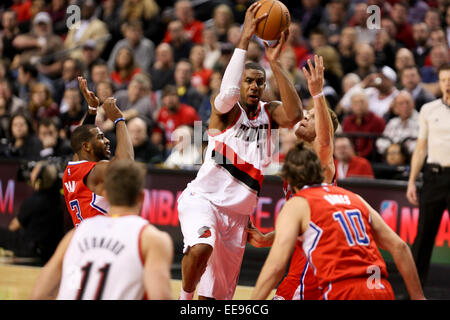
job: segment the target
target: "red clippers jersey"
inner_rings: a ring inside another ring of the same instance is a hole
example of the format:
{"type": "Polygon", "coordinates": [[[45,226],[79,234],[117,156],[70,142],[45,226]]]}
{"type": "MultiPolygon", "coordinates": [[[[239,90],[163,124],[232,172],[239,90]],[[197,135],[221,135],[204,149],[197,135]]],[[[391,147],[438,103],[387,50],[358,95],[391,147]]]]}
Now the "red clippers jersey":
{"type": "Polygon", "coordinates": [[[374,240],[372,233],[369,211],[362,201],[353,193],[342,188],[325,184],[318,186],[305,187],[295,195],[305,198],[308,202],[311,210],[309,226],[302,236],[303,244],[303,250],[322,288],[328,287],[331,282],[352,278],[367,278],[370,274],[370,270],[375,267],[379,268],[381,276],[387,278],[386,266],[374,240]]]}
{"type": "Polygon", "coordinates": [[[84,161],[69,162],[65,170],[63,177],[63,186],[65,199],[68,211],[71,215],[74,226],[77,227],[81,221],[87,218],[93,217],[97,215],[102,215],[106,214],[109,208],[109,205],[105,199],[91,191],[85,184],[84,179],[87,175],[98,162],[90,162],[83,160],[84,161]]]}

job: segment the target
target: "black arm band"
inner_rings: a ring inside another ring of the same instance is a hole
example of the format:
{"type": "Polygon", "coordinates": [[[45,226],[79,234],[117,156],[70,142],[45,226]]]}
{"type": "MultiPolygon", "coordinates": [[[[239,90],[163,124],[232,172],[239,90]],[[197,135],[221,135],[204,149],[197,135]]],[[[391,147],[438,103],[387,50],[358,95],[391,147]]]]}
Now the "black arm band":
{"type": "Polygon", "coordinates": [[[96,116],[96,114],[91,114],[88,112],[83,122],[83,125],[91,124],[95,124],[96,116]]]}

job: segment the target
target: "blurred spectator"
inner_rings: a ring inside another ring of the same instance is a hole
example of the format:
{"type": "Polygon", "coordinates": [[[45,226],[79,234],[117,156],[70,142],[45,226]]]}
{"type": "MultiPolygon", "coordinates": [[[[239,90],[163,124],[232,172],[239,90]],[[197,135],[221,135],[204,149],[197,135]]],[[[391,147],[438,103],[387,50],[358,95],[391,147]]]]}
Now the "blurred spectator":
{"type": "Polygon", "coordinates": [[[149,72],[150,68],[154,61],[155,57],[155,47],[153,41],[143,36],[142,22],[138,20],[133,20],[135,21],[125,22],[122,26],[122,30],[124,38],[116,43],[109,57],[108,62],[108,66],[111,70],[114,69],[114,64],[118,51],[123,47],[129,47],[132,49],[136,63],[139,67],[139,68],[145,72],[149,72]]]}
{"type": "Polygon", "coordinates": [[[310,47],[313,52],[317,50],[319,48],[324,46],[328,44],[328,40],[327,38],[326,31],[318,27],[310,31],[309,40],[310,47]]]}
{"type": "Polygon", "coordinates": [[[173,131],[172,137],[173,147],[169,156],[164,162],[164,166],[169,168],[176,169],[198,169],[202,163],[202,158],[201,145],[195,145],[193,140],[194,136],[194,132],[191,126],[182,125],[173,131]]]}
{"type": "Polygon", "coordinates": [[[77,126],[79,126],[84,115],[86,110],[82,106],[80,93],[78,87],[67,87],[64,92],[64,100],[67,105],[67,111],[61,113],[60,117],[62,128],[60,135],[63,139],[70,139],[71,133],[77,126]]]}
{"type": "Polygon", "coordinates": [[[430,37],[430,43],[431,47],[434,47],[438,45],[443,45],[448,47],[448,45],[445,33],[443,29],[439,28],[432,31],[431,30],[430,37]]]}
{"type": "Polygon", "coordinates": [[[201,45],[194,45],[191,50],[189,59],[191,63],[193,71],[191,79],[191,84],[196,90],[203,95],[207,94],[208,90],[209,81],[213,71],[210,69],[204,67],[205,55],[205,48],[201,45]]]}
{"type": "Polygon", "coordinates": [[[163,162],[163,158],[161,152],[158,147],[151,142],[149,138],[149,134],[148,121],[138,116],[129,120],[127,126],[131,140],[133,145],[134,153],[134,160],[138,162],[149,163],[155,164],[163,162]]]}
{"type": "Polygon", "coordinates": [[[15,56],[19,51],[13,44],[14,38],[18,36],[20,32],[17,21],[17,15],[15,11],[11,10],[7,10],[3,12],[1,26],[2,24],[2,29],[0,33],[1,42],[2,42],[3,57],[9,60],[8,62],[11,62],[15,56]]]}
{"type": "Polygon", "coordinates": [[[111,36],[110,40],[107,42],[105,47],[101,55],[101,58],[106,61],[109,57],[112,50],[115,44],[122,38],[121,30],[121,23],[122,1],[116,0],[102,0],[100,3],[100,9],[99,7],[98,17],[101,21],[105,22],[108,27],[108,30],[111,36]]]}
{"type": "Polygon", "coordinates": [[[421,0],[410,0],[408,1],[409,7],[407,10],[408,17],[407,20],[409,24],[413,25],[415,24],[423,21],[425,16],[426,11],[429,9],[429,6],[425,1],[421,0]]]}
{"type": "MultiPolygon", "coordinates": [[[[121,110],[125,119],[128,120],[138,116],[151,120],[153,119],[153,114],[156,110],[157,104],[156,97],[152,90],[151,79],[146,74],[140,73],[134,76],[126,89],[117,91],[114,95],[117,100],[117,104],[121,110]]],[[[113,128],[113,124],[111,121],[111,129],[113,128]]]]}
{"type": "Polygon", "coordinates": [[[96,91],[97,87],[100,82],[104,82],[106,81],[111,82],[110,76],[109,74],[109,70],[106,62],[102,60],[97,60],[92,64],[90,73],[87,82],[88,82],[88,86],[94,91],[96,91]]]}
{"type": "Polygon", "coordinates": [[[173,51],[170,45],[166,43],[162,43],[157,46],[156,51],[156,59],[154,64],[150,71],[152,83],[153,90],[158,91],[162,89],[169,84],[175,84],[174,74],[175,70],[175,65],[173,57],[173,51]]]}
{"type": "Polygon", "coordinates": [[[233,45],[229,43],[222,43],[221,46],[221,54],[219,58],[216,62],[213,67],[213,70],[221,73],[222,74],[224,73],[226,68],[228,64],[231,59],[234,49],[233,45]]]}
{"type": "Polygon", "coordinates": [[[13,0],[13,4],[11,5],[10,10],[13,10],[17,15],[17,21],[21,24],[28,22],[31,18],[31,7],[33,3],[32,0],[13,0]]]}
{"type": "Polygon", "coordinates": [[[98,56],[100,56],[100,52],[98,51],[96,42],[94,40],[88,39],[82,46],[82,59],[84,66],[84,72],[83,76],[89,80],[91,76],[92,66],[96,63],[100,61],[104,61],[98,56]]]}
{"type": "Polygon", "coordinates": [[[191,106],[180,102],[180,99],[175,86],[169,85],[163,89],[162,96],[162,106],[157,117],[157,122],[160,128],[164,129],[163,133],[157,126],[153,131],[152,138],[152,142],[160,146],[164,139],[163,134],[165,134],[165,141],[168,141],[169,147],[172,140],[172,134],[176,128],[177,128],[181,125],[194,125],[194,121],[201,120],[196,110],[191,106]]]}
{"type": "Polygon", "coordinates": [[[41,74],[42,75],[53,79],[59,76],[61,65],[60,61],[51,55],[62,49],[61,48],[63,43],[60,37],[53,33],[52,22],[49,14],[45,12],[39,12],[34,18],[31,32],[24,34],[20,34],[15,37],[13,41],[13,46],[21,53],[15,57],[11,67],[13,69],[17,68],[20,64],[26,63],[30,63],[36,66],[41,74]]]}
{"type": "Polygon", "coordinates": [[[375,35],[376,30],[372,30],[367,28],[367,23],[369,16],[367,9],[368,5],[364,2],[360,2],[355,4],[353,14],[348,23],[348,26],[355,28],[357,37],[357,43],[372,43],[375,35]]]}
{"type": "Polygon", "coordinates": [[[436,83],[437,85],[438,79],[437,70],[443,65],[449,62],[449,51],[447,46],[441,45],[437,45],[432,48],[430,52],[431,66],[423,66],[420,70],[421,77],[424,83],[436,83]]]}
{"type": "Polygon", "coordinates": [[[355,73],[362,79],[366,78],[370,73],[376,72],[375,61],[375,53],[373,47],[366,43],[360,43],[355,46],[355,60],[356,66],[354,66],[353,72],[355,73]]]}
{"type": "Polygon", "coordinates": [[[327,30],[328,43],[334,46],[338,44],[340,36],[342,29],[346,26],[347,22],[346,9],[347,3],[342,0],[332,0],[326,4],[325,9],[326,9],[324,17],[322,18],[321,27],[327,30]]]}
{"type": "Polygon", "coordinates": [[[49,89],[42,83],[35,83],[31,89],[31,95],[29,105],[29,111],[32,117],[33,123],[33,127],[36,131],[38,123],[41,119],[55,117],[59,115],[58,105],[54,102],[49,89]]]}
{"type": "MultiPolygon", "coordinates": [[[[334,47],[327,45],[319,48],[315,50],[315,53],[320,56],[323,57],[324,67],[325,68],[324,73],[325,82],[334,89],[335,93],[339,95],[341,94],[341,80],[343,76],[343,72],[340,60],[339,54],[334,47]]],[[[332,104],[333,108],[337,102],[337,96],[335,100],[332,104]]]]}
{"type": "MultiPolygon", "coordinates": [[[[354,93],[351,97],[351,107],[352,113],[343,119],[342,128],[345,133],[358,133],[381,134],[385,127],[385,121],[374,113],[369,110],[368,98],[365,92],[361,91],[354,93]]],[[[354,138],[354,142],[356,154],[362,157],[371,157],[373,146],[373,138],[358,137],[354,138]]]]}
{"type": "Polygon", "coordinates": [[[344,74],[351,72],[355,69],[355,57],[356,35],[356,31],[354,27],[350,27],[343,28],[339,39],[339,43],[337,45],[337,49],[340,55],[340,60],[342,67],[344,74]]]}
{"type": "Polygon", "coordinates": [[[53,88],[50,82],[45,80],[39,76],[38,69],[37,71],[36,67],[28,63],[23,63],[25,64],[19,66],[18,71],[17,83],[18,85],[18,97],[27,103],[30,101],[30,95],[31,89],[36,83],[41,82],[45,83],[53,94],[53,88]]]}
{"type": "Polygon", "coordinates": [[[416,110],[419,111],[424,104],[432,101],[436,99],[431,93],[424,89],[421,83],[421,77],[418,69],[415,65],[411,65],[404,68],[401,74],[401,83],[404,89],[410,93],[413,97],[416,110]]]}
{"type": "Polygon", "coordinates": [[[213,28],[209,27],[204,29],[203,34],[203,45],[205,52],[204,67],[208,69],[212,69],[215,63],[219,59],[221,52],[221,47],[219,41],[218,43],[218,38],[213,28]]]}
{"type": "Polygon", "coordinates": [[[106,45],[107,36],[109,35],[108,28],[105,22],[98,19],[94,15],[96,8],[96,4],[95,0],[86,0],[81,2],[81,19],[79,22],[79,26],[72,28],[68,31],[67,36],[64,41],[64,47],[70,51],[71,49],[70,56],[77,59],[82,59],[82,55],[81,48],[76,47],[81,46],[88,40],[91,39],[95,41],[97,45],[97,50],[101,55],[106,45]]]}
{"type": "Polygon", "coordinates": [[[188,105],[193,107],[197,110],[200,106],[203,99],[203,95],[193,87],[191,85],[191,81],[193,72],[191,63],[187,60],[181,60],[176,64],[174,76],[176,87],[180,102],[188,105]]]}
{"type": "Polygon", "coordinates": [[[428,26],[431,32],[432,31],[436,29],[441,28],[441,20],[439,10],[436,8],[430,8],[426,11],[425,16],[423,21],[428,25],[428,26]]]}
{"type": "MultiPolygon", "coordinates": [[[[394,166],[403,166],[407,164],[408,164],[409,154],[408,150],[404,146],[403,144],[398,143],[394,143],[389,145],[389,146],[386,150],[384,157],[385,162],[389,165],[394,166]]],[[[406,172],[406,176],[407,178],[407,174],[406,172]]]]}
{"type": "Polygon", "coordinates": [[[170,41],[166,41],[171,45],[173,51],[174,61],[177,62],[184,58],[186,59],[189,57],[190,51],[194,43],[189,40],[184,32],[182,23],[178,20],[173,20],[168,25],[167,30],[170,35],[170,41]]]}
{"type": "Polygon", "coordinates": [[[55,165],[43,161],[38,163],[31,172],[29,181],[33,189],[32,195],[28,198],[24,200],[19,209],[17,216],[13,218],[8,227],[9,228],[0,227],[0,247],[13,251],[15,257],[34,257],[41,260],[37,264],[42,265],[50,258],[64,234],[63,227],[63,209],[61,196],[59,190],[58,175],[58,171],[55,165]]]}
{"type": "Polygon", "coordinates": [[[64,93],[65,89],[70,88],[74,88],[78,87],[78,82],[77,77],[83,75],[83,65],[80,60],[69,57],[64,60],[62,66],[62,73],[61,78],[54,81],[55,92],[54,99],[59,105],[60,113],[67,111],[68,107],[66,103],[63,98],[64,93]]]}
{"type": "Polygon", "coordinates": [[[37,133],[38,131],[38,137],[42,145],[42,150],[40,150],[40,158],[45,159],[52,157],[57,157],[63,160],[69,160],[73,153],[72,149],[68,140],[62,139],[59,136],[59,129],[56,121],[50,118],[43,118],[39,123],[37,133]]]}
{"type": "Polygon", "coordinates": [[[227,43],[231,44],[235,48],[238,44],[240,37],[241,30],[241,26],[238,24],[234,24],[230,26],[227,33],[227,43]]]}
{"type": "Polygon", "coordinates": [[[202,121],[203,126],[206,127],[209,125],[209,120],[210,118],[212,105],[211,104],[211,98],[219,93],[222,78],[222,74],[218,72],[213,72],[213,74],[211,75],[208,87],[208,91],[206,95],[205,95],[198,111],[198,113],[202,121]]]}
{"type": "Polygon", "coordinates": [[[391,114],[390,106],[398,91],[394,85],[397,79],[396,72],[387,66],[385,66],[378,72],[373,73],[364,78],[362,82],[356,85],[347,92],[343,97],[340,102],[342,108],[348,110],[350,107],[350,101],[351,97],[355,92],[363,90],[368,98],[369,109],[377,115],[376,116],[389,118],[391,114]]]}
{"type": "Polygon", "coordinates": [[[160,14],[160,8],[156,1],[152,0],[125,0],[120,10],[121,23],[125,22],[129,22],[138,20],[141,21],[143,28],[143,32],[145,37],[152,40],[156,44],[160,43],[164,35],[164,31],[160,14]]]}
{"type": "Polygon", "coordinates": [[[67,33],[68,30],[66,25],[67,21],[66,12],[68,4],[68,0],[51,0],[48,6],[47,11],[51,18],[54,32],[59,36],[64,37],[67,33]]]}
{"type": "Polygon", "coordinates": [[[301,1],[303,8],[300,12],[301,16],[294,16],[294,18],[301,22],[301,26],[305,37],[309,38],[310,32],[314,29],[320,24],[321,18],[324,14],[324,8],[320,4],[320,0],[303,0],[301,1]]]}
{"type": "Polygon", "coordinates": [[[297,21],[291,21],[289,28],[289,34],[284,50],[292,49],[295,54],[296,60],[296,66],[301,66],[306,59],[308,54],[308,49],[306,41],[302,38],[302,32],[300,23],[297,21]]]}
{"type": "Polygon", "coordinates": [[[406,3],[399,1],[394,4],[390,12],[390,16],[396,25],[397,29],[397,34],[395,39],[410,49],[414,48],[415,46],[412,27],[408,22],[408,6],[406,3]]]}
{"type": "Polygon", "coordinates": [[[415,110],[414,101],[410,93],[406,91],[400,91],[393,101],[393,112],[396,116],[387,123],[383,133],[383,137],[381,137],[377,140],[376,145],[379,153],[384,154],[388,146],[392,143],[398,143],[403,141],[407,138],[411,139],[405,142],[409,152],[411,154],[415,148],[419,129],[419,113],[415,110]]]}
{"type": "Polygon", "coordinates": [[[334,155],[335,161],[336,175],[337,179],[342,179],[351,177],[374,178],[373,168],[368,160],[360,156],[356,156],[350,139],[344,136],[336,136],[334,144],[334,155]]]}
{"type": "Polygon", "coordinates": [[[41,149],[41,144],[34,132],[31,120],[30,120],[26,114],[20,112],[13,115],[10,120],[9,129],[9,140],[8,157],[13,159],[20,160],[39,160],[39,152],[41,149]]]}
{"type": "Polygon", "coordinates": [[[133,52],[131,48],[127,47],[123,47],[119,49],[114,62],[114,68],[110,76],[116,90],[126,89],[134,75],[139,74],[142,70],[138,66],[135,60],[133,52]]]}
{"type": "Polygon", "coordinates": [[[415,64],[414,56],[410,50],[406,48],[401,48],[396,52],[395,61],[395,69],[398,75],[401,75],[405,68],[410,66],[414,66],[415,64]]]}
{"type": "Polygon", "coordinates": [[[416,46],[413,50],[415,61],[419,69],[425,65],[425,61],[430,51],[430,48],[428,44],[430,33],[429,28],[427,24],[423,22],[420,22],[413,25],[413,35],[416,45],[416,46]]]}
{"type": "Polygon", "coordinates": [[[9,81],[5,79],[0,79],[0,138],[5,138],[7,135],[10,118],[12,114],[19,112],[27,112],[28,110],[25,102],[13,94],[9,81]]]}
{"type": "Polygon", "coordinates": [[[234,23],[234,18],[233,13],[229,5],[225,3],[221,3],[215,7],[212,15],[212,19],[208,20],[204,25],[205,28],[212,27],[218,37],[218,41],[223,42],[227,42],[227,35],[229,27],[234,23]]]}
{"type": "MultiPolygon", "coordinates": [[[[181,33],[186,35],[188,41],[191,42],[201,44],[202,42],[202,34],[204,26],[202,22],[195,19],[193,10],[191,2],[188,0],[179,0],[175,2],[174,10],[175,17],[181,24],[181,33]]],[[[163,42],[172,42],[174,34],[170,31],[168,26],[163,42]]]]}

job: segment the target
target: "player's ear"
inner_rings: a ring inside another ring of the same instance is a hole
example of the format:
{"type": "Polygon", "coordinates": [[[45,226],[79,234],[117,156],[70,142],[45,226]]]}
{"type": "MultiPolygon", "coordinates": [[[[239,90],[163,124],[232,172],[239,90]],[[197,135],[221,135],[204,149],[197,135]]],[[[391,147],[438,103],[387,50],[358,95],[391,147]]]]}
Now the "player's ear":
{"type": "Polygon", "coordinates": [[[82,150],[83,150],[89,153],[91,151],[92,147],[91,143],[87,141],[86,141],[82,143],[82,150]]]}

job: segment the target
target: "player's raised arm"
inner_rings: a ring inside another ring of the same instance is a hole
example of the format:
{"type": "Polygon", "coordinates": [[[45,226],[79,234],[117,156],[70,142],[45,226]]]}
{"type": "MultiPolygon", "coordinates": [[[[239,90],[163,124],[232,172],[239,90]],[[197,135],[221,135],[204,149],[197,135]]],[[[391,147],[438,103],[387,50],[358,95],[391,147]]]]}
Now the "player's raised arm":
{"type": "Polygon", "coordinates": [[[281,103],[277,102],[271,102],[269,105],[269,111],[273,120],[281,127],[293,127],[303,116],[303,109],[301,100],[293,84],[289,79],[285,70],[283,69],[279,60],[280,54],[289,34],[288,28],[287,30],[283,31],[280,39],[274,47],[269,47],[267,43],[265,43],[266,56],[269,61],[274,77],[278,85],[280,91],[281,103]]]}
{"type": "Polygon", "coordinates": [[[425,299],[413,257],[410,249],[406,243],[384,222],[379,213],[374,210],[365,200],[360,197],[360,198],[365,204],[369,211],[371,219],[371,225],[374,232],[374,238],[378,246],[382,249],[384,249],[390,252],[392,256],[396,266],[403,278],[411,299],[416,300],[421,300],[425,299]]]}
{"type": "Polygon", "coordinates": [[[333,157],[333,139],[334,131],[327,105],[323,92],[324,80],[324,69],[323,58],[316,55],[314,57],[314,66],[309,58],[307,62],[309,67],[309,72],[306,67],[303,67],[303,72],[307,80],[309,91],[313,100],[314,107],[315,127],[316,137],[313,143],[315,150],[319,157],[323,168],[325,168],[325,182],[330,183],[334,176],[335,172],[333,157]]]}
{"type": "Polygon", "coordinates": [[[64,256],[68,246],[73,236],[74,230],[72,230],[66,234],[59,244],[53,255],[45,265],[39,275],[34,286],[29,299],[38,300],[45,300],[56,299],[58,292],[62,275],[62,265],[64,256]]]}
{"type": "Polygon", "coordinates": [[[172,293],[170,281],[171,277],[170,269],[173,258],[173,244],[171,238],[167,233],[160,231],[150,225],[143,231],[141,241],[144,257],[145,264],[144,267],[144,286],[145,286],[148,298],[152,300],[172,300],[172,293]]]}
{"type": "Polygon", "coordinates": [[[275,237],[273,245],[265,262],[252,293],[251,300],[257,300],[266,299],[270,293],[281,279],[294,249],[298,237],[302,232],[304,227],[301,225],[306,221],[305,216],[309,216],[310,209],[306,199],[299,197],[294,197],[286,202],[277,219],[275,230],[275,237]]]}
{"type": "Polygon", "coordinates": [[[224,73],[219,93],[213,99],[212,104],[213,108],[212,113],[224,114],[230,112],[239,100],[240,96],[240,89],[242,77],[244,70],[248,46],[251,39],[255,32],[257,24],[267,16],[267,13],[258,18],[255,17],[255,15],[261,5],[259,2],[254,2],[247,10],[239,42],[227,67],[224,73]]]}

